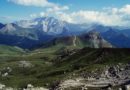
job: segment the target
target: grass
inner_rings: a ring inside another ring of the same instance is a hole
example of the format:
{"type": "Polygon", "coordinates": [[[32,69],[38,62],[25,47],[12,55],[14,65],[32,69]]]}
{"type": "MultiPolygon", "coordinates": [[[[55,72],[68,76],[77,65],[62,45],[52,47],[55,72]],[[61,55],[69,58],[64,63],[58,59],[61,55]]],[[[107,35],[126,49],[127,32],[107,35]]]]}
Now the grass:
{"type": "MultiPolygon", "coordinates": [[[[64,48],[64,45],[59,45],[61,46],[56,46],[49,48],[45,48],[47,49],[42,48],[32,51],[23,53],[23,51],[19,53],[15,53],[18,52],[17,50],[8,49],[7,51],[8,52],[4,52],[8,55],[6,57],[2,56],[3,54],[0,55],[0,61],[1,59],[0,66],[0,70],[1,70],[6,67],[11,67],[13,72],[9,73],[9,76],[4,78],[2,77],[0,77],[0,83],[2,83],[8,86],[17,87],[17,88],[21,87],[25,87],[26,85],[30,83],[34,85],[35,86],[43,86],[48,87],[52,86],[60,81],[65,79],[75,73],[78,75],[82,74],[80,73],[85,73],[93,71],[95,71],[98,69],[100,70],[99,74],[106,65],[111,65],[121,63],[128,63],[130,60],[130,50],[128,49],[99,49],[85,48],[79,51],[73,55],[65,57],[59,61],[55,58],[59,55],[58,54],[57,52],[60,52],[61,48],[58,47],[60,47],[64,48]],[[19,61],[23,61],[24,60],[29,62],[34,65],[32,66],[34,67],[26,68],[22,68],[17,65],[19,65],[19,61]],[[10,54],[10,52],[12,51],[16,51],[16,52],[11,52],[15,55],[10,54]],[[9,50],[11,50],[11,51],[8,51],[9,50]],[[54,62],[55,60],[55,64],[54,62]]],[[[76,48],[72,46],[68,46],[67,49],[74,49],[76,48]]]]}
{"type": "Polygon", "coordinates": [[[26,52],[22,49],[18,47],[14,47],[16,46],[12,47],[12,46],[0,45],[0,54],[1,56],[6,55],[4,56],[9,55],[13,55],[22,54],[26,52]]]}

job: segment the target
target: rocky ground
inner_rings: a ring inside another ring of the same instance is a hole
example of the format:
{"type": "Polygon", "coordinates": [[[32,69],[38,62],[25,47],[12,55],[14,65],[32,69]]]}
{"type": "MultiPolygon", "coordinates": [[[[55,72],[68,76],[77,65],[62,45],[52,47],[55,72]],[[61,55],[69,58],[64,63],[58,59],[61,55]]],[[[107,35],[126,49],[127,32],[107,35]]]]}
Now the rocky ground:
{"type": "Polygon", "coordinates": [[[60,83],[58,88],[55,90],[72,90],[69,88],[81,88],[76,90],[92,90],[90,89],[94,88],[94,90],[102,90],[100,89],[107,90],[130,90],[130,64],[125,65],[119,64],[118,65],[112,66],[106,66],[104,69],[103,73],[99,75],[98,73],[95,73],[90,76],[92,77],[89,77],[85,76],[87,77],[81,76],[82,77],[73,78],[66,80],[60,83]]]}
{"type": "Polygon", "coordinates": [[[60,49],[60,52],[57,52],[58,55],[54,56],[50,54],[50,56],[46,56],[48,55],[40,52],[42,51],[37,51],[40,53],[37,53],[29,55],[22,57],[17,57],[8,58],[6,62],[5,58],[4,61],[1,61],[0,66],[0,90],[130,90],[130,64],[128,63],[130,59],[130,54],[129,49],[97,49],[85,48],[81,50],[71,50],[67,49],[63,50],[60,49]],[[47,57],[51,57],[52,58],[47,58],[47,57]]]}
{"type": "Polygon", "coordinates": [[[50,90],[43,87],[34,87],[33,85],[29,84],[28,83],[27,88],[20,88],[18,89],[10,87],[6,87],[5,85],[1,84],[0,85],[0,90],[50,90]]]}
{"type": "MultiPolygon", "coordinates": [[[[103,70],[102,73],[97,72],[99,71],[98,69],[95,71],[90,72],[92,73],[85,73],[87,72],[79,73],[81,74],[77,77],[75,77],[71,76],[65,80],[62,81],[57,84],[54,85],[56,85],[55,87],[51,87],[50,90],[130,90],[130,64],[125,65],[120,63],[118,65],[110,66],[107,65],[103,70]]],[[[26,88],[18,89],[13,88],[9,87],[6,87],[6,85],[0,84],[0,90],[49,90],[49,89],[42,87],[34,87],[33,85],[29,84],[28,84],[26,88]]],[[[0,76],[4,78],[9,76],[12,71],[13,70],[9,67],[6,67],[0,70],[0,76]]],[[[34,66],[30,63],[25,61],[20,61],[19,63],[19,67],[32,67],[34,66]]]]}

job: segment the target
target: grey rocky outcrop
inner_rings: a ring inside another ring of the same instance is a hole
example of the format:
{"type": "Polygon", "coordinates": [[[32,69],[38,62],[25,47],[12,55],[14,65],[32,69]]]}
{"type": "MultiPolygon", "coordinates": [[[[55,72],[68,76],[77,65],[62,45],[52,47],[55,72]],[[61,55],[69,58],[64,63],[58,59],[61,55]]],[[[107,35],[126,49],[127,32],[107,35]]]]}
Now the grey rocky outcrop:
{"type": "Polygon", "coordinates": [[[96,73],[96,71],[92,71],[90,76],[87,72],[86,78],[85,76],[84,78],[85,74],[86,73],[82,74],[81,78],[82,76],[83,78],[77,81],[76,82],[77,77],[76,79],[72,78],[71,79],[70,81],[69,79],[64,81],[59,85],[61,89],[60,90],[62,90],[63,89],[64,90],[63,88],[67,88],[68,86],[72,87],[75,86],[73,87],[80,86],[85,86],[87,88],[91,87],[92,88],[107,88],[104,90],[113,90],[112,87],[119,86],[121,87],[117,89],[122,90],[122,87],[120,86],[124,86],[124,84],[126,89],[124,90],[130,90],[130,84],[129,86],[130,82],[130,64],[128,64],[124,65],[119,63],[118,65],[108,66],[105,67],[101,74],[99,72],[98,74],[98,69],[96,73]]]}
{"type": "Polygon", "coordinates": [[[29,68],[34,66],[28,61],[19,61],[19,65],[18,63],[19,67],[25,68],[29,68]]]}
{"type": "Polygon", "coordinates": [[[4,67],[4,68],[0,70],[0,76],[5,77],[6,77],[12,72],[12,68],[8,67],[4,67]]]}

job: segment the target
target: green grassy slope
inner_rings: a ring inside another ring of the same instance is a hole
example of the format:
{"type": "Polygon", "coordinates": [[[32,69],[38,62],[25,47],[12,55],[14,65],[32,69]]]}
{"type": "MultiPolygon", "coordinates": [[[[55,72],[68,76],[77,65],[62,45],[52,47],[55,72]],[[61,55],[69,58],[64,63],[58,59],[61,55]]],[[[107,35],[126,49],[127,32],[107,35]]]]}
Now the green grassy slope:
{"type": "Polygon", "coordinates": [[[75,72],[84,70],[88,71],[92,71],[93,69],[102,68],[107,65],[114,65],[120,63],[129,63],[130,59],[130,49],[108,49],[110,48],[99,49],[85,48],[81,50],[75,54],[71,56],[67,57],[62,60],[61,61],[58,65],[57,63],[58,67],[59,67],[69,70],[75,71],[75,70],[77,71],[75,72]]]}
{"type": "Polygon", "coordinates": [[[25,53],[26,52],[22,49],[18,47],[12,46],[0,45],[0,55],[16,55],[25,53]]]}
{"type": "Polygon", "coordinates": [[[5,62],[0,62],[0,70],[1,70],[6,67],[8,67],[12,68],[12,72],[10,72],[8,76],[4,78],[0,76],[0,79],[1,83],[8,85],[6,86],[19,87],[24,87],[29,83],[33,84],[35,86],[44,86],[49,87],[57,83],[58,83],[58,81],[62,80],[75,73],[78,75],[79,75],[82,73],[84,73],[92,71],[98,69],[96,68],[100,69],[104,68],[107,65],[109,65],[121,63],[128,63],[130,59],[130,49],[99,49],[85,48],[76,52],[75,54],[69,56],[65,56],[65,57],[60,59],[56,58],[58,54],[54,53],[60,48],[53,47],[51,48],[45,49],[41,49],[43,48],[31,52],[24,56],[11,59],[5,62]],[[19,61],[23,61],[24,60],[32,64],[33,66],[34,67],[29,67],[23,68],[19,67],[19,61]]]}
{"type": "Polygon", "coordinates": [[[0,56],[1,54],[5,54],[9,55],[10,54],[11,55],[16,54],[20,54],[24,53],[24,49],[23,51],[22,49],[18,47],[8,46],[4,45],[0,45],[0,56]]]}

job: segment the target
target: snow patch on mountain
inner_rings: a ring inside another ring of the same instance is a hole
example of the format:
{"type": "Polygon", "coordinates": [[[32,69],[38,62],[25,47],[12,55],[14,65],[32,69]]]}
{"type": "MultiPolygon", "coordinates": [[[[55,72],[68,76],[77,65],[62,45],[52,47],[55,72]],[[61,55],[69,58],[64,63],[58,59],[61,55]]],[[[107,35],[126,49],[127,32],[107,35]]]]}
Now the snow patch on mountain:
{"type": "Polygon", "coordinates": [[[17,29],[12,25],[14,24],[8,23],[10,24],[6,24],[5,27],[2,28],[2,30],[7,31],[15,31],[17,29]]]}

